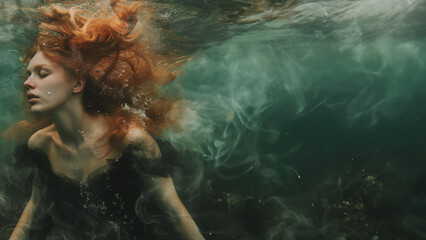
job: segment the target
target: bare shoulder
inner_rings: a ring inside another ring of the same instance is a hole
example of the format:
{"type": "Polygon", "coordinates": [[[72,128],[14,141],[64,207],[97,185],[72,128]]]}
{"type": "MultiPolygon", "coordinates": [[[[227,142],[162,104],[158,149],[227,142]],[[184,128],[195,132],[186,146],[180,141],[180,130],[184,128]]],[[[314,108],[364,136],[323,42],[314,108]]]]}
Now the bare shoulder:
{"type": "Polygon", "coordinates": [[[36,149],[36,148],[40,149],[44,149],[47,145],[51,139],[54,129],[53,125],[51,125],[47,127],[39,130],[36,132],[29,138],[28,143],[28,147],[31,149],[36,149]]]}
{"type": "Polygon", "coordinates": [[[145,155],[149,158],[159,158],[160,154],[160,150],[157,143],[153,137],[144,129],[139,127],[130,127],[125,137],[127,144],[131,144],[135,145],[144,151],[145,155]]]}

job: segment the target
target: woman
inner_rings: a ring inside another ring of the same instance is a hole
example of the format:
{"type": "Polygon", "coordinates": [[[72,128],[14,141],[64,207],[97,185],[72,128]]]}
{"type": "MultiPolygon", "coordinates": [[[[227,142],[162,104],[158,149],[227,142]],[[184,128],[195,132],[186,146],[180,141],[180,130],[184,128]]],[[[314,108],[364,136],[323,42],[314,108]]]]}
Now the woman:
{"type": "Polygon", "coordinates": [[[12,234],[10,239],[47,239],[65,235],[66,239],[157,239],[163,237],[167,239],[203,239],[193,220],[179,199],[170,176],[170,166],[175,154],[171,145],[164,141],[154,139],[150,133],[157,133],[171,125],[176,119],[173,100],[160,95],[160,86],[173,80],[176,76],[171,70],[176,59],[166,57],[151,50],[156,40],[147,27],[146,21],[138,20],[138,14],[148,16],[150,11],[137,3],[130,4],[117,0],[110,2],[113,14],[102,8],[95,11],[93,6],[83,5],[67,9],[57,6],[41,9],[37,12],[41,21],[35,45],[25,56],[27,78],[24,83],[30,118],[19,123],[6,135],[28,140],[28,144],[17,148],[15,152],[16,158],[30,162],[36,166],[31,196],[12,234]]]}

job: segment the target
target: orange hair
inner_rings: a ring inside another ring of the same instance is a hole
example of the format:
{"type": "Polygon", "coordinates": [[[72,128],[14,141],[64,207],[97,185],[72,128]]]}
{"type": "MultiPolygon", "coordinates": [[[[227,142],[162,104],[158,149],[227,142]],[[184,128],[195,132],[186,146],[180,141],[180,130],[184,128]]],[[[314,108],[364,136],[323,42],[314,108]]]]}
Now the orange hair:
{"type": "MultiPolygon", "coordinates": [[[[161,86],[174,80],[179,73],[176,69],[185,61],[185,57],[177,57],[154,51],[156,42],[155,33],[148,28],[151,10],[137,2],[129,4],[124,0],[112,0],[110,4],[112,13],[100,7],[95,11],[94,6],[82,5],[66,8],[56,5],[41,8],[37,9],[37,17],[41,23],[38,26],[38,35],[33,47],[27,51],[23,60],[27,64],[37,51],[41,51],[51,60],[61,65],[73,76],[86,79],[86,86],[83,93],[83,104],[87,112],[91,114],[105,114],[112,128],[111,141],[122,139],[131,124],[145,127],[150,133],[157,134],[173,125],[179,118],[175,116],[169,117],[170,113],[176,106],[176,98],[167,97],[160,93],[161,86]]],[[[51,120],[44,116],[31,113],[27,108],[27,119],[17,123],[13,128],[4,134],[5,139],[26,140],[36,131],[51,124],[51,120]]]]}

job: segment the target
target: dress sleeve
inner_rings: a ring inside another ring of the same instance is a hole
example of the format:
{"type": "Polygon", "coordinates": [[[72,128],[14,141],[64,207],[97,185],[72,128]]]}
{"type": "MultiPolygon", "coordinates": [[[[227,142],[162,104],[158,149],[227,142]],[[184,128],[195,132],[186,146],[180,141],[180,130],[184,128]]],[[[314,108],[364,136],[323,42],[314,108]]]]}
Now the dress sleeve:
{"type": "Polygon", "coordinates": [[[39,188],[43,188],[43,181],[41,176],[44,168],[43,163],[44,154],[41,151],[29,149],[27,145],[20,145],[16,147],[13,152],[15,166],[19,168],[25,168],[30,169],[31,173],[31,177],[33,178],[33,185],[39,188]]]}
{"type": "Polygon", "coordinates": [[[164,177],[170,177],[172,173],[174,168],[178,165],[178,156],[177,152],[169,142],[165,140],[160,139],[156,139],[158,145],[160,149],[160,158],[152,159],[147,158],[145,154],[141,149],[136,146],[132,145],[127,153],[132,158],[136,168],[141,171],[147,174],[159,176],[164,177]]]}

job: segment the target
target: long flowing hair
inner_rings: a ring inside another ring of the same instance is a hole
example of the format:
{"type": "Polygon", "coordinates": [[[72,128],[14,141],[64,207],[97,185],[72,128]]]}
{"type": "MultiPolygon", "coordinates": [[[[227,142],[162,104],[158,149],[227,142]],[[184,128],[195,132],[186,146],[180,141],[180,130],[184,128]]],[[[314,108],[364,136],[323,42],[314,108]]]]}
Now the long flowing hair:
{"type": "MultiPolygon", "coordinates": [[[[162,86],[174,80],[180,72],[179,68],[188,58],[173,54],[160,44],[159,32],[154,30],[150,22],[152,10],[138,2],[129,4],[124,0],[111,0],[109,10],[100,5],[96,6],[85,4],[69,7],[58,5],[52,5],[40,7],[32,14],[38,22],[37,35],[33,48],[28,48],[22,60],[27,65],[37,51],[43,52],[46,57],[62,66],[72,76],[86,79],[86,84],[83,94],[83,104],[86,111],[90,114],[104,114],[111,125],[111,142],[117,141],[123,137],[131,125],[137,125],[143,127],[152,134],[160,134],[162,130],[171,127],[180,119],[178,107],[179,97],[165,94],[162,90],[162,86]]],[[[12,128],[3,134],[5,139],[21,141],[26,141],[36,131],[53,123],[46,114],[35,114],[30,111],[28,104],[25,108],[25,119],[16,123],[12,128]]]]}

